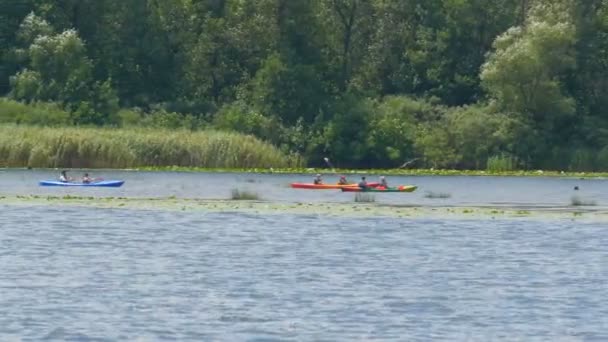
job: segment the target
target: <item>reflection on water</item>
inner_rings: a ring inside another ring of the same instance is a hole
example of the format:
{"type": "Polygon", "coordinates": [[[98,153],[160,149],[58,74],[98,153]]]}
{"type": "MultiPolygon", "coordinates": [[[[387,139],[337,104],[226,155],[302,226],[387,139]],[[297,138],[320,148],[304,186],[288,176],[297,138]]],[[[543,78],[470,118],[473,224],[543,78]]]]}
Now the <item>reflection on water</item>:
{"type": "Polygon", "coordinates": [[[604,226],[563,221],[537,222],[515,221],[468,221],[328,218],[315,215],[254,215],[250,214],[71,208],[0,206],[0,341],[18,337],[26,339],[99,340],[325,340],[329,341],[382,340],[608,340],[608,313],[606,285],[608,281],[608,233],[604,226]]]}
{"type": "MultiPolygon", "coordinates": [[[[58,195],[97,196],[152,197],[167,197],[213,199],[229,199],[232,189],[247,190],[257,193],[262,199],[271,201],[352,202],[355,195],[335,190],[303,190],[290,188],[289,183],[312,181],[312,175],[284,174],[194,173],[180,172],[151,172],[99,171],[91,172],[93,176],[107,179],[121,179],[127,181],[122,188],[114,189],[92,188],[47,188],[38,186],[38,180],[57,178],[57,172],[48,170],[42,171],[7,170],[0,178],[0,194],[23,195],[58,195]]],[[[528,177],[459,177],[443,176],[421,177],[402,177],[392,176],[387,178],[390,184],[413,184],[418,186],[418,190],[413,193],[374,194],[375,202],[402,205],[458,205],[559,206],[570,205],[574,196],[584,202],[593,203],[597,207],[608,207],[608,180],[600,179],[583,180],[570,178],[528,177]],[[430,194],[448,194],[450,198],[426,198],[430,194]],[[573,190],[577,185],[580,190],[573,190]]],[[[325,175],[325,182],[337,181],[337,176],[325,175]]],[[[368,179],[372,180],[378,175],[369,175],[368,179]]],[[[351,180],[356,180],[358,176],[349,176],[351,180]]]]}

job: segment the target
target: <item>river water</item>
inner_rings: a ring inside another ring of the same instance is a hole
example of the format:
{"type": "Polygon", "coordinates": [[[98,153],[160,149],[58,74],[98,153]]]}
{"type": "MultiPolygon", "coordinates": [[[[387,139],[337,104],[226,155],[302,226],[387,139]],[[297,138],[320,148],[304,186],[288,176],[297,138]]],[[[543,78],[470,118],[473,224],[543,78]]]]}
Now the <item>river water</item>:
{"type": "MultiPolygon", "coordinates": [[[[92,172],[92,177],[102,177],[107,180],[118,179],[127,181],[123,187],[116,189],[90,188],[52,188],[38,186],[38,180],[57,180],[59,171],[49,170],[8,170],[0,173],[0,194],[23,195],[59,195],[92,196],[155,197],[199,198],[204,199],[228,199],[233,189],[240,189],[256,192],[263,200],[285,202],[352,202],[354,194],[331,190],[314,191],[289,188],[291,182],[312,182],[312,175],[288,174],[216,173],[102,171],[92,172]]],[[[595,207],[608,207],[608,179],[587,179],[544,177],[429,176],[388,176],[389,185],[416,185],[420,188],[412,194],[385,194],[376,196],[376,202],[403,205],[454,205],[458,206],[481,205],[512,206],[560,206],[569,205],[573,197],[595,204],[595,207]],[[431,194],[447,194],[448,198],[426,198],[431,194]]],[[[326,183],[335,183],[338,178],[334,175],[325,175],[326,183]]],[[[352,182],[357,182],[360,175],[354,175],[349,177],[352,182]]],[[[367,175],[369,181],[377,180],[377,175],[367,175]]],[[[80,177],[81,173],[70,173],[74,177],[80,177]]]]}
{"type": "MultiPolygon", "coordinates": [[[[313,214],[255,214],[228,212],[88,208],[65,205],[18,205],[0,201],[0,340],[92,340],[298,341],[351,341],[355,340],[416,341],[440,340],[451,341],[608,341],[608,231],[604,223],[582,223],[570,220],[475,220],[325,217],[313,214]]],[[[243,175],[172,173],[110,173],[109,177],[128,180],[121,189],[39,189],[35,183],[49,172],[5,171],[0,182],[0,195],[68,193],[116,196],[171,196],[225,198],[231,187],[273,188],[263,194],[272,200],[353,201],[340,192],[294,191],[284,184],[303,179],[300,175],[243,175]]],[[[404,203],[423,203],[425,187],[452,193],[447,203],[535,203],[532,199],[544,197],[542,203],[560,205],[569,198],[572,186],[579,185],[581,194],[604,204],[602,180],[486,178],[476,177],[403,177],[403,183],[420,185],[421,194],[393,198],[404,203]]]]}

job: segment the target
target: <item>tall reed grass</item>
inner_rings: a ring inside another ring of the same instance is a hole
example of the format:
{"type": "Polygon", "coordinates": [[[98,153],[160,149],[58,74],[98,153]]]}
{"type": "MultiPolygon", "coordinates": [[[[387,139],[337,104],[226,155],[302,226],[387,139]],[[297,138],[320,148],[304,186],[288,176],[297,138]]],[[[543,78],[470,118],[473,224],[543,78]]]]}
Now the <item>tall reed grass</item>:
{"type": "Polygon", "coordinates": [[[498,155],[488,158],[486,167],[487,171],[493,172],[497,172],[512,171],[516,169],[517,165],[517,160],[513,157],[508,155],[502,154],[503,155],[498,155]]]}
{"type": "Polygon", "coordinates": [[[247,135],[209,130],[196,132],[184,130],[135,129],[83,128],[56,128],[10,125],[0,125],[0,167],[50,167],[73,168],[118,168],[166,166],[198,167],[207,168],[253,168],[300,167],[302,162],[300,158],[283,154],[278,148],[247,135]]]}

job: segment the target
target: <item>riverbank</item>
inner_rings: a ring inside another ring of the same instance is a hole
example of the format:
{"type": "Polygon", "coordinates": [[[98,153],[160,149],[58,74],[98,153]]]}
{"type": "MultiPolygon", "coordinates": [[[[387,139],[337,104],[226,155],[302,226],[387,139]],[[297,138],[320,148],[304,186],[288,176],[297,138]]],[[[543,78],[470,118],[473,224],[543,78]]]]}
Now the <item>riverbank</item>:
{"type": "Polygon", "coordinates": [[[608,209],[603,207],[547,206],[442,206],[428,206],[394,205],[378,203],[291,202],[191,199],[171,197],[158,198],[110,197],[80,196],[47,196],[30,195],[26,196],[0,196],[0,205],[15,206],[40,206],[69,207],[76,206],[90,208],[113,209],[149,210],[196,212],[240,212],[265,215],[280,214],[343,217],[376,218],[381,217],[400,218],[474,220],[514,219],[537,220],[570,220],[584,222],[608,222],[608,209]]]}
{"type": "MultiPolygon", "coordinates": [[[[581,172],[559,171],[533,170],[505,171],[467,170],[416,169],[338,169],[316,168],[284,168],[279,167],[257,168],[214,168],[171,166],[155,166],[153,167],[137,167],[117,169],[107,168],[85,168],[95,170],[99,172],[106,171],[124,171],[135,172],[139,171],[154,172],[172,172],[225,173],[300,174],[310,175],[320,173],[327,176],[338,175],[359,175],[414,176],[468,176],[523,177],[560,177],[586,179],[597,179],[608,178],[608,172],[581,172]]],[[[28,168],[18,167],[12,168],[0,168],[0,170],[25,170],[28,168]]],[[[61,168],[34,168],[40,170],[57,170],[61,168]]],[[[83,168],[78,168],[75,170],[82,170],[83,168]]]]}

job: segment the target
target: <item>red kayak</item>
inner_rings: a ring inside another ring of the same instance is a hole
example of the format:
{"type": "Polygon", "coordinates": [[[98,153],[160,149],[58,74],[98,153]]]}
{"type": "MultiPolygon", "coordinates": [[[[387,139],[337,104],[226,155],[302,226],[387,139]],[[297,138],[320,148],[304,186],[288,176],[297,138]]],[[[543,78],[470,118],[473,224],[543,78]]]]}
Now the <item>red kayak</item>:
{"type": "MultiPolygon", "coordinates": [[[[359,185],[355,184],[342,184],[344,185],[336,184],[324,184],[304,183],[292,183],[291,186],[292,188],[301,189],[316,189],[320,190],[325,189],[340,189],[352,187],[356,187],[359,185]]],[[[375,187],[379,185],[380,184],[376,182],[374,183],[368,183],[369,188],[370,187],[375,187]]]]}

